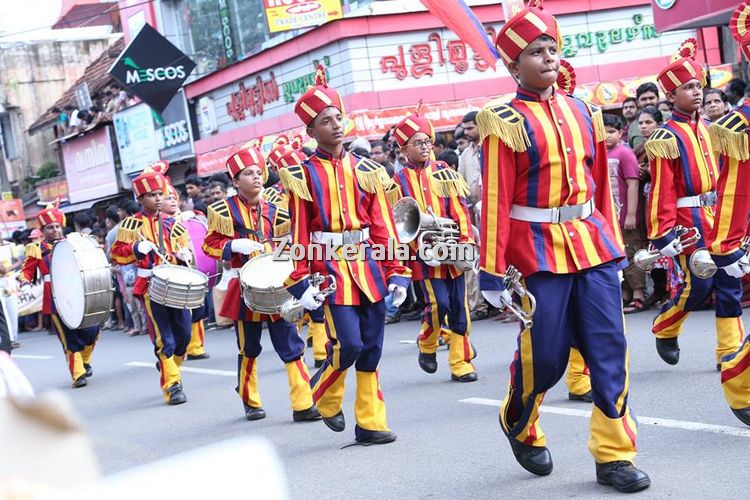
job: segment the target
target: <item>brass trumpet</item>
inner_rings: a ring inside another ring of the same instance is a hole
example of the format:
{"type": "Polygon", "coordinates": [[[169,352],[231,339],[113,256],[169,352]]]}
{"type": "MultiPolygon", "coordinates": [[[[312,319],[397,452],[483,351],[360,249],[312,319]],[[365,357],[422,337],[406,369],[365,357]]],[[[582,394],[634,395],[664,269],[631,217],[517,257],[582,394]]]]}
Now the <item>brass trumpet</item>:
{"type": "MultiPolygon", "coordinates": [[[[713,277],[718,270],[718,267],[713,260],[709,252],[706,248],[702,248],[695,251],[691,256],[689,262],[689,268],[696,276],[702,279],[707,279],[713,277]]],[[[740,248],[746,255],[750,254],[750,237],[745,236],[742,241],[740,248]]]]}
{"type": "MultiPolygon", "coordinates": [[[[647,249],[642,249],[637,251],[633,258],[634,265],[640,270],[646,272],[651,271],[656,261],[663,257],[663,254],[651,243],[647,249]]],[[[678,225],[674,227],[675,232],[683,248],[691,246],[697,243],[701,237],[700,232],[697,227],[686,228],[678,225]]]]}
{"type": "Polygon", "coordinates": [[[501,296],[501,300],[504,306],[521,321],[525,329],[533,326],[533,318],[536,308],[536,301],[534,295],[521,283],[522,275],[514,266],[508,266],[503,283],[506,289],[512,293],[514,293],[521,299],[527,297],[531,305],[530,311],[526,311],[517,305],[512,301],[509,302],[501,296]]]}
{"type": "MultiPolygon", "coordinates": [[[[304,314],[305,310],[301,303],[295,298],[286,300],[282,305],[279,313],[284,320],[288,322],[295,323],[301,319],[304,314]]],[[[324,298],[334,293],[337,288],[335,277],[333,275],[325,276],[319,273],[315,273],[310,276],[310,284],[313,286],[319,286],[328,279],[331,282],[329,286],[320,290],[320,295],[324,298]]]]}
{"type": "MultiPolygon", "coordinates": [[[[421,212],[416,199],[409,197],[403,197],[393,205],[393,215],[397,233],[401,243],[409,243],[417,239],[419,247],[424,247],[424,254],[431,260],[432,252],[435,245],[442,244],[450,247],[458,245],[460,238],[460,229],[457,223],[449,218],[436,216],[430,206],[427,213],[421,212]]],[[[464,260],[442,260],[440,264],[453,265],[463,272],[474,269],[478,260],[478,253],[476,252],[471,258],[464,260]]]]}

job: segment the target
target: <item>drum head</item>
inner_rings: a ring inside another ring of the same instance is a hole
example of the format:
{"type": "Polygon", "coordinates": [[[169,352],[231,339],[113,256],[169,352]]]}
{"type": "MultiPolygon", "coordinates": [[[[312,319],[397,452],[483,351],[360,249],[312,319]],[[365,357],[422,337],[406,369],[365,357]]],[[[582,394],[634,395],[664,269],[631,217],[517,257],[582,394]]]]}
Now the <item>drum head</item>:
{"type": "Polygon", "coordinates": [[[160,265],[153,268],[153,275],[168,282],[183,285],[198,286],[207,284],[207,279],[206,275],[196,270],[194,270],[184,267],[172,265],[160,265]]]}
{"type": "Polygon", "coordinates": [[[57,312],[65,324],[71,328],[76,328],[82,323],[85,307],[84,282],[80,270],[80,265],[77,260],[73,247],[68,241],[62,240],[55,244],[51,261],[50,272],[53,298],[57,312]]]}
{"type": "Polygon", "coordinates": [[[240,281],[246,285],[255,288],[263,289],[274,288],[284,288],[284,283],[294,269],[294,265],[292,260],[274,260],[274,253],[267,253],[255,257],[246,263],[241,270],[240,275],[240,281]]]}

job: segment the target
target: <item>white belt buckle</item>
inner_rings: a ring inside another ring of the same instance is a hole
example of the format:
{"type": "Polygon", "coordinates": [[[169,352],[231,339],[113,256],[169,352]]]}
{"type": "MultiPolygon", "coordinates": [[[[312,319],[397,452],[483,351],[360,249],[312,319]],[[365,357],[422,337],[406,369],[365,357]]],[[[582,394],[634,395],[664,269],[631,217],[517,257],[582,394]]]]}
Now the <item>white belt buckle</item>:
{"type": "Polygon", "coordinates": [[[705,206],[709,207],[715,205],[717,201],[717,193],[714,191],[710,191],[699,195],[699,197],[701,206],[705,206]]]}
{"type": "Polygon", "coordinates": [[[569,206],[557,207],[557,223],[561,223],[566,222],[573,219],[581,218],[583,211],[583,205],[575,205],[569,206]]]}

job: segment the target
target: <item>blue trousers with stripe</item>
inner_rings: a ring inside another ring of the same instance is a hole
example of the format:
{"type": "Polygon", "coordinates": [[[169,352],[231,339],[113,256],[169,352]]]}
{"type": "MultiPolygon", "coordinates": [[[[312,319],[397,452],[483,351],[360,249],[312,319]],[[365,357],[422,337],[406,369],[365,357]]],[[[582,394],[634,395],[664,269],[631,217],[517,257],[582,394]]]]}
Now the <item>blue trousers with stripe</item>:
{"type": "MultiPolygon", "coordinates": [[[[299,335],[295,324],[282,320],[267,322],[270,338],[274,349],[284,363],[289,363],[299,359],[304,353],[305,343],[299,335]]],[[[245,321],[235,321],[238,348],[246,357],[257,358],[262,351],[261,338],[263,322],[245,321]]]]}
{"type": "Polygon", "coordinates": [[[173,308],[159,304],[149,299],[146,311],[153,325],[157,327],[161,338],[162,347],[160,351],[154,338],[155,352],[158,358],[159,353],[168,358],[174,355],[181,357],[185,355],[191,338],[192,328],[192,319],[190,310],[173,308]]]}

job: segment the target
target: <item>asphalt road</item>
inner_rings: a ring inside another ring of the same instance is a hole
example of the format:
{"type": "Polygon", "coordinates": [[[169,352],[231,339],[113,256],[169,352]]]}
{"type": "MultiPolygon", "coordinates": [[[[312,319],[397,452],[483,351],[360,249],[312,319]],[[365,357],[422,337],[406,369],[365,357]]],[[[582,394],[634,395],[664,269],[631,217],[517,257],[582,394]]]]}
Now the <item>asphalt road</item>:
{"type": "MultiPolygon", "coordinates": [[[[206,344],[212,359],[186,362],[185,366],[199,371],[183,373],[188,404],[168,408],[161,398],[151,345],[147,337],[126,338],[121,332],[104,331],[94,357],[95,374],[85,389],[72,390],[57,338],[42,334],[22,334],[15,359],[37,390],[60,389],[67,393],[86,422],[104,473],[109,474],[237,436],[261,436],[271,441],[284,462],[291,498],[393,499],[516,498],[596,498],[617,493],[596,483],[593,460],[587,450],[589,404],[569,402],[563,381],[547,394],[542,422],[555,463],[554,473],[541,479],[526,472],[515,462],[497,421],[499,402],[508,383],[508,366],[515,347],[516,325],[487,320],[473,324],[472,339],[480,355],[475,361],[480,381],[470,384],[451,383],[445,350],[438,351],[439,369],[433,376],[420,371],[417,364],[417,349],[413,342],[419,326],[416,321],[387,326],[380,380],[387,405],[389,424],[399,437],[395,443],[383,446],[346,446],[353,443],[354,374],[350,373],[344,410],[349,428],[338,435],[327,429],[322,422],[292,423],[285,369],[264,334],[264,351],[259,360],[260,391],[268,418],[253,422],[245,421],[240,400],[235,392],[236,347],[233,330],[208,331],[206,344]]],[[[750,477],[747,461],[750,448],[750,430],[732,415],[723,399],[714,360],[714,320],[711,312],[693,313],[681,338],[682,356],[679,366],[668,366],[657,357],[649,328],[653,312],[627,316],[631,355],[631,406],[640,420],[637,464],[651,475],[653,485],[638,498],[741,498],[747,495],[750,477]]],[[[252,484],[251,469],[241,483],[252,484]]],[[[246,491],[238,482],[238,492],[246,491]]]]}

